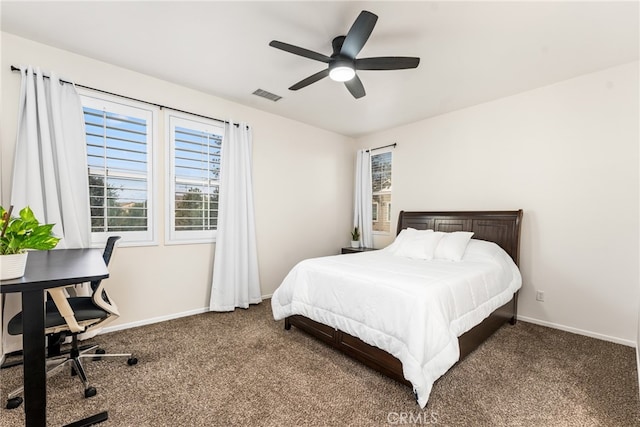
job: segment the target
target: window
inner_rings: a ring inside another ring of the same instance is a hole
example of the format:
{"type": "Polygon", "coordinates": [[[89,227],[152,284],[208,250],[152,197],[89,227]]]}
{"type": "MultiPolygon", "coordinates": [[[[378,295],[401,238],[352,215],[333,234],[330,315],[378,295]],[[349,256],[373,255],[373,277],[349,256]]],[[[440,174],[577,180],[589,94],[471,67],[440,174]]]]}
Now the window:
{"type": "Polygon", "coordinates": [[[391,218],[390,214],[392,185],[392,151],[387,151],[380,153],[371,155],[372,190],[373,210],[375,212],[373,218],[373,232],[390,233],[391,218]],[[381,207],[382,212],[378,212],[378,207],[381,207]]]}
{"type": "Polygon", "coordinates": [[[379,206],[378,202],[374,201],[372,207],[372,220],[373,222],[377,222],[378,220],[378,210],[379,206]]]}
{"type": "Polygon", "coordinates": [[[166,114],[168,126],[169,158],[168,206],[167,243],[194,243],[215,241],[218,217],[219,184],[220,174],[220,155],[224,130],[222,123],[175,112],[170,112],[166,114]]]}
{"type": "Polygon", "coordinates": [[[152,153],[157,111],[132,103],[125,104],[120,99],[98,98],[83,94],[81,98],[83,107],[87,148],[91,220],[92,243],[99,244],[105,243],[109,234],[117,234],[123,236],[123,242],[155,243],[154,208],[154,189],[152,175],[152,153]]]}

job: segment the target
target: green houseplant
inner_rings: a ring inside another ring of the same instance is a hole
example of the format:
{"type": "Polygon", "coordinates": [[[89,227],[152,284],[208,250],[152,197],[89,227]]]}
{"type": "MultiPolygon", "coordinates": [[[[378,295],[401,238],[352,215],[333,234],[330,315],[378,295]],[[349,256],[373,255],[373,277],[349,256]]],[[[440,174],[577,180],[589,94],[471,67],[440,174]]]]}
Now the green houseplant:
{"type": "Polygon", "coordinates": [[[351,247],[354,248],[359,248],[360,246],[360,241],[359,243],[360,237],[360,232],[358,227],[356,226],[351,232],[351,236],[352,238],[351,243],[351,247]]]}
{"type": "Polygon", "coordinates": [[[22,209],[17,217],[11,216],[12,207],[7,211],[0,205],[0,260],[2,264],[0,270],[0,279],[4,280],[23,276],[29,249],[38,250],[49,250],[54,248],[58,243],[60,239],[54,236],[52,232],[54,224],[40,224],[29,206],[22,209]]]}

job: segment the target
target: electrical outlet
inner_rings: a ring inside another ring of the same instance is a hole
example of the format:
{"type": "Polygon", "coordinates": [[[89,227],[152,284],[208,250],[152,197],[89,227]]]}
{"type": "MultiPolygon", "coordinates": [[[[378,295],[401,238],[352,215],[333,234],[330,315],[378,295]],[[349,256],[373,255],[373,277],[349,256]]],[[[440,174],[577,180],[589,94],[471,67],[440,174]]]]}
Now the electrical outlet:
{"type": "Polygon", "coordinates": [[[543,302],[544,302],[544,292],[542,291],[537,291],[536,294],[536,301],[543,302]]]}

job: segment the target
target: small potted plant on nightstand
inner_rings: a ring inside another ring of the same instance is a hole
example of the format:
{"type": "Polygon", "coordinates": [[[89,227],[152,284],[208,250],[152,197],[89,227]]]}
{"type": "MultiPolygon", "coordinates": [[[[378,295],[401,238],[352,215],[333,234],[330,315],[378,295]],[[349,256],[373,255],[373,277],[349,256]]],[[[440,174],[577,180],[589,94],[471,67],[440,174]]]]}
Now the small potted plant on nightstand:
{"type": "Polygon", "coordinates": [[[42,250],[49,250],[54,248],[60,240],[52,234],[53,224],[40,224],[28,206],[22,209],[18,217],[11,217],[12,207],[7,211],[0,205],[0,280],[6,280],[20,277],[24,275],[28,253],[27,249],[42,250]]]}
{"type": "Polygon", "coordinates": [[[353,231],[351,231],[352,240],[351,241],[351,247],[354,248],[359,248],[360,246],[360,241],[359,243],[360,237],[359,227],[354,227],[353,231]]]}

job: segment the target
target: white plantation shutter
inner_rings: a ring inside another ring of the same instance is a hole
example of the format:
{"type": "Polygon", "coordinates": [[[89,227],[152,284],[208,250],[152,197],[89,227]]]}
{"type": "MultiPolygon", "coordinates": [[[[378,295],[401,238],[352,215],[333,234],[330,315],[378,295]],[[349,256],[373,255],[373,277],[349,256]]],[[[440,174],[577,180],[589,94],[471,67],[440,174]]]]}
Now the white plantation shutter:
{"type": "Polygon", "coordinates": [[[124,241],[133,242],[150,242],[154,241],[152,158],[153,139],[155,122],[153,110],[86,96],[82,97],[85,122],[91,217],[92,242],[105,242],[108,235],[117,233],[122,236],[124,241]]]}
{"type": "Polygon", "coordinates": [[[168,112],[168,116],[170,177],[168,183],[170,206],[168,230],[168,243],[207,242],[214,241],[218,224],[218,212],[220,177],[220,158],[224,128],[220,122],[187,116],[174,112],[168,112]]]}

